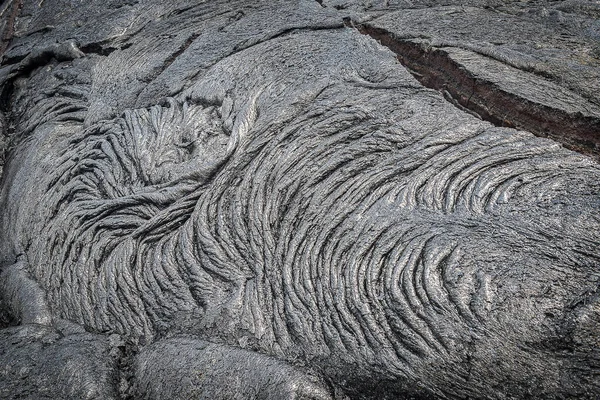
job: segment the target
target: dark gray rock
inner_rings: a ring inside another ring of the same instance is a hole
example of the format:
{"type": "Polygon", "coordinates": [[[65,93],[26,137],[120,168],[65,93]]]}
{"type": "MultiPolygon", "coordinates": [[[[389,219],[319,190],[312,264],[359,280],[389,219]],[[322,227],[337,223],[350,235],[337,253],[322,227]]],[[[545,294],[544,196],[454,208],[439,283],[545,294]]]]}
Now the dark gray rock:
{"type": "Polygon", "coordinates": [[[109,344],[109,339],[103,336],[82,332],[70,332],[67,336],[62,332],[45,326],[29,324],[0,330],[0,355],[3,361],[0,374],[0,397],[8,399],[16,398],[25,399],[58,399],[63,398],[76,399],[117,399],[116,354],[109,344]]]}
{"type": "Polygon", "coordinates": [[[598,76],[595,2],[388,2],[300,1],[264,2],[129,1],[95,2],[14,0],[3,5],[4,56],[1,68],[4,147],[8,148],[0,195],[0,396],[6,398],[397,399],[441,399],[597,398],[600,394],[600,196],[598,76]]]}

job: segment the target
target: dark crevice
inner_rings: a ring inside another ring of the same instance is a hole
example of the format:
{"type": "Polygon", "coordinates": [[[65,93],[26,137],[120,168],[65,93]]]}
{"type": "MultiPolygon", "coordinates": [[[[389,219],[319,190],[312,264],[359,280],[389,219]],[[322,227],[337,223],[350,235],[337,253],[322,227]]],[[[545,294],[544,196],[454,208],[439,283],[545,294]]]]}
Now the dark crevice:
{"type": "Polygon", "coordinates": [[[339,23],[327,24],[318,26],[291,27],[282,30],[272,35],[253,43],[248,44],[247,41],[240,43],[233,48],[233,52],[226,57],[229,57],[241,51],[248,49],[266,42],[291,35],[303,32],[313,32],[327,30],[333,30],[340,29],[344,28],[346,24],[345,23],[339,23]]]}
{"type": "Polygon", "coordinates": [[[312,32],[326,30],[332,30],[341,29],[345,27],[344,23],[335,24],[331,24],[320,26],[316,26],[298,27],[285,29],[273,36],[267,39],[272,40],[302,32],[312,32]]]}
{"type": "Polygon", "coordinates": [[[124,7],[132,7],[138,4],[139,4],[139,0],[130,0],[128,1],[123,1],[117,4],[109,4],[107,8],[110,10],[116,10],[120,9],[124,7]]]}
{"type": "Polygon", "coordinates": [[[14,56],[8,56],[5,54],[2,60],[2,66],[7,66],[17,64],[26,58],[26,54],[21,54],[14,56]]]}
{"type": "Polygon", "coordinates": [[[600,160],[600,118],[574,113],[537,103],[501,89],[494,83],[478,78],[454,60],[442,49],[428,48],[408,39],[399,39],[386,30],[363,24],[356,24],[345,18],[345,24],[376,40],[396,54],[400,63],[424,86],[439,91],[454,105],[499,127],[507,127],[525,130],[541,137],[545,137],[556,141],[570,149],[600,160]]]}
{"type": "Polygon", "coordinates": [[[153,81],[168,69],[170,65],[172,65],[178,57],[184,53],[200,35],[200,33],[192,33],[186,40],[176,51],[166,58],[160,67],[155,70],[148,76],[141,78],[139,78],[142,83],[149,84],[153,81]]]}
{"type": "Polygon", "coordinates": [[[117,50],[122,50],[126,49],[132,45],[131,43],[125,45],[121,47],[117,47],[109,46],[105,47],[100,43],[91,43],[84,45],[79,48],[83,53],[88,54],[95,54],[103,56],[108,56],[113,52],[117,50]]]}
{"type": "Polygon", "coordinates": [[[10,111],[11,101],[13,95],[14,89],[14,85],[13,80],[9,80],[3,84],[0,93],[0,111],[6,113],[10,111]]]}
{"type": "Polygon", "coordinates": [[[165,71],[176,59],[188,49],[191,45],[200,35],[200,33],[195,33],[188,37],[182,46],[177,50],[169,57],[165,60],[161,68],[161,72],[165,71]]]}

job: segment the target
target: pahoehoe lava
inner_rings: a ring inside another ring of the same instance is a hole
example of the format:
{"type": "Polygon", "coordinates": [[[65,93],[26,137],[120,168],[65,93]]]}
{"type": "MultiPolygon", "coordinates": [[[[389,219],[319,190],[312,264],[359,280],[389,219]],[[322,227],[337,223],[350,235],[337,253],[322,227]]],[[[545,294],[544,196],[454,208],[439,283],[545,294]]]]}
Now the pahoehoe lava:
{"type": "Polygon", "coordinates": [[[404,38],[396,38],[394,34],[383,29],[371,26],[367,23],[355,23],[347,19],[348,26],[355,26],[360,32],[373,38],[394,52],[403,66],[413,73],[414,77],[425,86],[439,91],[448,96],[461,107],[474,113],[481,118],[500,127],[508,127],[526,130],[540,137],[547,137],[564,145],[568,148],[600,159],[600,116],[587,116],[580,112],[570,113],[535,102],[499,88],[496,84],[476,77],[467,69],[452,59],[445,48],[428,47],[425,43],[420,43],[404,38]]]}
{"type": "Polygon", "coordinates": [[[7,156],[0,188],[0,398],[61,399],[129,399],[292,400],[434,399],[439,400],[596,399],[600,392],[600,168],[597,162],[600,81],[600,59],[594,59],[595,17],[600,8],[574,0],[541,3],[468,0],[418,0],[409,2],[345,0],[214,0],[130,1],[12,0],[2,6],[0,18],[12,35],[0,65],[2,127],[7,156]]]}

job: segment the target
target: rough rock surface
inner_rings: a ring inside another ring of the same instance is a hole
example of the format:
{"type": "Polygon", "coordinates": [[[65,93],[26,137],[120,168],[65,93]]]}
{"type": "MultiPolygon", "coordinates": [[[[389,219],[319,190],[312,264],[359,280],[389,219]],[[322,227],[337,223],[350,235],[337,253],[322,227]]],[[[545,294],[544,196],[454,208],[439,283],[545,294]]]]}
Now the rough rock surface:
{"type": "Polygon", "coordinates": [[[600,397],[600,11],[596,1],[243,1],[11,0],[0,5],[1,92],[0,285],[0,398],[301,399],[592,399],[600,397]]]}

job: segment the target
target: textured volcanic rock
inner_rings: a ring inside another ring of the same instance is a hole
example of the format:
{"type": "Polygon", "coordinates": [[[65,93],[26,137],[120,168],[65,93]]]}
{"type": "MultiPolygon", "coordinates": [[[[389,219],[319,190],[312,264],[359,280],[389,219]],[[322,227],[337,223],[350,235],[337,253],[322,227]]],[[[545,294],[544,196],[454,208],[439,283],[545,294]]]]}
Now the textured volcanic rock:
{"type": "Polygon", "coordinates": [[[600,219],[598,7],[594,2],[473,2],[215,1],[12,1],[2,4],[2,144],[6,154],[0,196],[0,397],[6,398],[421,399],[597,398],[600,394],[600,219]]]}
{"type": "Polygon", "coordinates": [[[459,105],[500,126],[509,126],[527,130],[539,136],[550,137],[574,149],[597,155],[600,149],[600,117],[599,76],[600,24],[596,18],[600,11],[597,5],[589,4],[588,15],[583,12],[565,15],[562,10],[573,10],[578,3],[560,3],[551,8],[522,10],[511,14],[474,7],[448,6],[391,12],[361,26],[362,31],[378,39],[397,53],[401,62],[416,73],[420,81],[427,86],[440,90],[459,105]]]}

